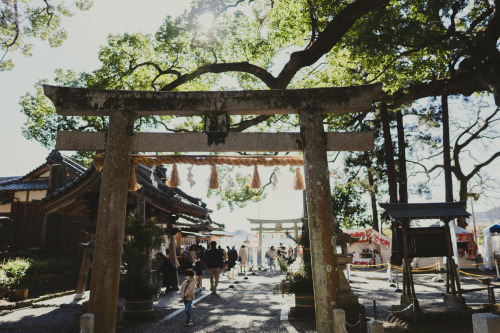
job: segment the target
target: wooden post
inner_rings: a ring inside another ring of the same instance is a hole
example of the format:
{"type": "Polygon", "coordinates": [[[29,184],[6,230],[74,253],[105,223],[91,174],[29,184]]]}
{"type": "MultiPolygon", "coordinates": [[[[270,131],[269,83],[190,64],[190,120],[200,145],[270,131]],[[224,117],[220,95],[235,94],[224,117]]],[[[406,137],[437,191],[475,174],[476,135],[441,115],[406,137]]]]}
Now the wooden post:
{"type": "Polygon", "coordinates": [[[86,289],[89,270],[90,269],[88,261],[87,256],[89,252],[89,248],[85,247],[83,251],[82,261],[81,264],[77,286],[75,293],[74,299],[83,299],[83,294],[85,293],[86,289]]]}
{"type": "Polygon", "coordinates": [[[336,239],[335,226],[329,180],[326,147],[326,138],[323,126],[323,116],[320,111],[312,110],[299,110],[300,129],[303,140],[304,166],[309,230],[311,243],[312,268],[315,302],[316,329],[318,333],[334,332],[334,322],[332,316],[333,310],[341,306],[339,297],[340,293],[340,287],[336,253],[336,239]]]}
{"type": "MultiPolygon", "coordinates": [[[[173,234],[168,234],[169,244],[168,255],[168,259],[174,264],[177,269],[178,267],[178,262],[176,252],[176,238],[173,234]]],[[[179,278],[178,275],[178,271],[176,271],[176,287],[178,287],[179,278]]],[[[173,224],[174,223],[170,222],[168,224],[168,228],[169,230],[173,230],[173,224]]]]}
{"type": "Polygon", "coordinates": [[[265,262],[264,264],[263,249],[263,238],[262,223],[259,223],[259,253],[260,263],[261,267],[264,267],[265,262]]]}
{"type": "Polygon", "coordinates": [[[177,239],[176,246],[177,250],[176,255],[181,255],[182,253],[181,254],[182,237],[182,233],[179,231],[177,234],[177,239]]]}
{"type": "Polygon", "coordinates": [[[110,115],[105,157],[103,166],[96,231],[96,242],[94,252],[94,259],[89,308],[89,312],[95,315],[95,332],[109,333],[115,331],[120,269],[123,241],[130,168],[131,143],[135,114],[124,110],[113,110],[110,115]]]}

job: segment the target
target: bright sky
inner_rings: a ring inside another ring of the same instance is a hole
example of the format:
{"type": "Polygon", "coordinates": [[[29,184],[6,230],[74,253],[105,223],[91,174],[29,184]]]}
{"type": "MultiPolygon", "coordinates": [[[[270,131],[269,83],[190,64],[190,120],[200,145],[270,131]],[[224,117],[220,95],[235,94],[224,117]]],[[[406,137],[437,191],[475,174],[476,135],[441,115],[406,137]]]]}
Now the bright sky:
{"type": "MultiPolygon", "coordinates": [[[[130,32],[154,33],[161,24],[166,15],[176,16],[189,6],[190,1],[166,0],[144,0],[140,2],[129,0],[108,0],[104,1],[95,1],[92,9],[87,12],[78,12],[74,17],[67,19],[64,25],[68,33],[68,38],[60,48],[51,48],[44,44],[36,43],[33,49],[34,56],[29,58],[16,54],[12,56],[16,66],[13,71],[0,73],[0,93],[1,109],[4,121],[0,123],[0,177],[24,175],[43,163],[49,152],[37,142],[29,142],[21,135],[21,127],[25,120],[18,104],[20,97],[28,91],[34,91],[33,86],[37,80],[44,78],[52,79],[56,68],[71,69],[77,72],[93,70],[99,66],[97,55],[99,46],[105,45],[107,34],[130,32]]],[[[225,210],[213,213],[213,219],[226,224],[228,230],[243,229],[249,231],[250,226],[246,222],[246,218],[279,219],[297,218],[302,216],[302,193],[291,189],[293,175],[284,168],[277,191],[268,190],[268,199],[258,204],[252,204],[244,209],[238,209],[232,214],[225,210]]],[[[192,190],[184,184],[181,188],[192,195],[204,198],[206,191],[207,170],[198,169],[192,169],[198,183],[192,190]]],[[[263,182],[267,180],[271,171],[262,169],[261,178],[263,182]]],[[[216,209],[214,200],[204,199],[212,209],[216,209]]],[[[180,169],[181,179],[186,179],[182,174],[188,171],[180,169]]],[[[249,168],[248,173],[253,172],[249,168]]]]}
{"type": "MultiPolygon", "coordinates": [[[[34,91],[33,86],[37,80],[44,78],[51,80],[55,69],[59,68],[76,70],[76,72],[93,70],[99,66],[97,55],[99,46],[105,45],[107,34],[134,32],[155,33],[166,15],[176,16],[189,6],[190,1],[166,0],[142,0],[139,6],[137,1],[125,0],[107,0],[105,1],[95,1],[91,10],[86,12],[77,12],[75,16],[66,20],[65,28],[68,33],[68,38],[60,48],[51,48],[44,44],[36,43],[33,49],[33,57],[28,58],[20,55],[12,55],[16,66],[13,71],[0,73],[0,101],[4,121],[0,123],[0,177],[24,175],[44,162],[49,152],[37,142],[26,140],[21,133],[21,127],[26,117],[20,113],[19,98],[29,91],[34,91]]],[[[186,168],[179,166],[180,175],[185,184],[180,187],[191,195],[203,198],[210,208],[214,210],[213,219],[218,222],[225,223],[228,230],[242,229],[247,231],[251,228],[245,219],[249,218],[284,219],[302,217],[302,191],[295,191],[291,189],[294,176],[284,169],[277,191],[269,190],[268,199],[258,204],[252,204],[243,209],[237,209],[232,214],[228,210],[216,211],[215,200],[205,199],[209,167],[193,167],[194,179],[198,182],[192,190],[185,180],[186,168]]],[[[272,170],[260,169],[262,183],[266,182],[272,170]]],[[[248,173],[251,174],[252,170],[248,168],[248,173]]]]}

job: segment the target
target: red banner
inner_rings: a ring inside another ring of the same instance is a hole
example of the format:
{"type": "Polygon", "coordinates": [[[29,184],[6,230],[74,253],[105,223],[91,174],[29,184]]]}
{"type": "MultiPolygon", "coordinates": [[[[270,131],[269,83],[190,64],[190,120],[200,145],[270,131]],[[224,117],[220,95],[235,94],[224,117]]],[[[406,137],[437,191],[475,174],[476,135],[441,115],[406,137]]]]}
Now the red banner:
{"type": "Polygon", "coordinates": [[[364,230],[349,230],[345,231],[345,232],[353,237],[358,238],[360,243],[361,242],[368,242],[370,241],[381,246],[386,248],[390,248],[391,244],[391,242],[387,237],[376,231],[372,229],[366,229],[364,230]]]}
{"type": "Polygon", "coordinates": [[[472,234],[458,234],[456,235],[457,237],[457,241],[460,242],[470,242],[472,239],[472,234]]]}

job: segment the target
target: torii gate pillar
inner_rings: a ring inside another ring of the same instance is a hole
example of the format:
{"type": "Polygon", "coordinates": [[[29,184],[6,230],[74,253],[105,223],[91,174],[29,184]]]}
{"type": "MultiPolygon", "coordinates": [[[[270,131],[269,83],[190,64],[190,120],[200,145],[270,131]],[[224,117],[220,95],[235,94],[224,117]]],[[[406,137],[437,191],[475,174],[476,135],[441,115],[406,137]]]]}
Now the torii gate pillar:
{"type": "Polygon", "coordinates": [[[330,186],[329,182],[325,132],[323,126],[324,115],[320,112],[308,110],[299,110],[300,129],[303,140],[304,168],[306,192],[309,232],[311,243],[311,249],[313,280],[315,299],[316,331],[321,332],[333,332],[333,328],[328,319],[332,316],[334,309],[341,307],[339,296],[340,288],[336,251],[336,236],[330,186]]]}
{"type": "Polygon", "coordinates": [[[91,280],[91,295],[89,303],[89,312],[94,314],[95,320],[99,325],[95,326],[97,332],[114,332],[119,284],[120,267],[122,254],[124,227],[124,221],[126,217],[126,209],[130,168],[130,158],[133,128],[135,113],[123,110],[114,110],[110,115],[108,134],[106,145],[106,154],[103,167],[99,201],[99,208],[97,220],[96,239],[94,253],[93,264],[93,276],[91,280]]]}

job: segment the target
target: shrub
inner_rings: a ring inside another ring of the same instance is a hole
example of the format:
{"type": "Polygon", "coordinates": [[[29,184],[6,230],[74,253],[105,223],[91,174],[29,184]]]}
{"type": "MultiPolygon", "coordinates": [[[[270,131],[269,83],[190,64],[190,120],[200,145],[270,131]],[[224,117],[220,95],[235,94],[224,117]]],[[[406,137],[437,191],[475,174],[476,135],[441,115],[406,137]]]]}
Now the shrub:
{"type": "Polygon", "coordinates": [[[159,291],[159,287],[157,281],[151,281],[151,268],[149,265],[149,256],[153,250],[159,249],[163,241],[163,234],[161,230],[158,226],[155,218],[145,220],[144,223],[140,223],[134,214],[130,214],[126,219],[125,224],[125,239],[123,245],[123,255],[121,268],[120,287],[120,296],[124,297],[128,300],[143,300],[153,298],[159,291]]]}
{"type": "Polygon", "coordinates": [[[288,272],[289,268],[289,264],[288,264],[286,259],[284,257],[280,256],[278,258],[278,262],[281,272],[285,273],[288,272]]]}
{"type": "Polygon", "coordinates": [[[32,261],[29,259],[19,259],[10,260],[0,265],[0,293],[4,294],[5,292],[9,292],[14,289],[20,284],[21,280],[25,277],[26,273],[30,266],[32,261]]]}
{"type": "Polygon", "coordinates": [[[27,275],[33,276],[43,274],[64,274],[78,272],[79,268],[79,264],[76,260],[68,258],[49,258],[45,259],[33,259],[31,265],[27,271],[27,275]]]}
{"type": "Polygon", "coordinates": [[[286,294],[313,294],[313,283],[311,277],[308,276],[301,272],[292,273],[294,272],[288,272],[285,278],[281,282],[280,284],[276,285],[274,289],[274,293],[280,293],[284,296],[286,294]]]}

